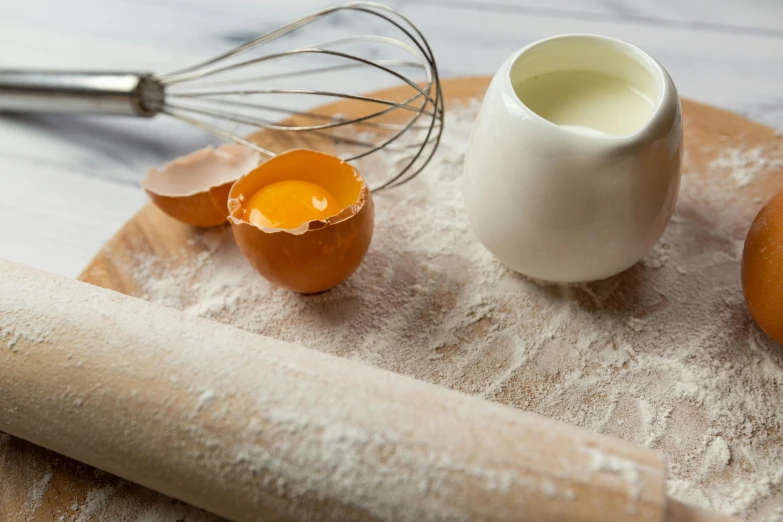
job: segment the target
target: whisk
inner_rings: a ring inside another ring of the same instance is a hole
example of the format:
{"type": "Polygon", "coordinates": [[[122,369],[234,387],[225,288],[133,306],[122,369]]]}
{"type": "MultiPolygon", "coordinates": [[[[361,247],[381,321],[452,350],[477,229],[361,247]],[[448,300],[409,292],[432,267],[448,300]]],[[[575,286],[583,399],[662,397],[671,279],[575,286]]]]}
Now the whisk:
{"type": "Polygon", "coordinates": [[[296,133],[294,143],[302,144],[304,133],[313,138],[304,140],[309,148],[326,148],[351,162],[382,150],[393,151],[396,158],[391,176],[373,187],[373,191],[398,186],[415,177],[431,159],[443,133],[443,97],[435,58],[424,35],[407,17],[387,6],[370,2],[352,2],[317,12],[255,38],[223,54],[168,74],[15,70],[0,69],[0,111],[128,115],[149,118],[163,113],[209,132],[220,139],[243,144],[271,157],[277,152],[265,145],[264,136],[281,133],[296,133]],[[273,45],[320,20],[333,17],[329,30],[337,26],[359,27],[342,19],[348,13],[363,17],[361,27],[373,26],[376,34],[350,34],[318,44],[278,50],[273,45]],[[366,87],[362,81],[357,92],[348,92],[349,70],[366,69],[399,87],[392,97],[387,90],[373,95],[362,94],[366,87]],[[319,100],[350,100],[353,106],[350,116],[305,109],[319,100]],[[337,89],[327,88],[328,83],[341,83],[337,89]]]}

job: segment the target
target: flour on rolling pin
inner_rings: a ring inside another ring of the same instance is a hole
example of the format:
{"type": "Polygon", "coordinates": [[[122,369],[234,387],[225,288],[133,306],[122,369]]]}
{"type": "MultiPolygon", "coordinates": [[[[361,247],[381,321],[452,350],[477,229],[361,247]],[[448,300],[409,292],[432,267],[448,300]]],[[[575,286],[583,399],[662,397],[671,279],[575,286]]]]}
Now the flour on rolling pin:
{"type": "MultiPolygon", "coordinates": [[[[147,299],[264,334],[415,377],[648,446],[664,453],[670,462],[670,495],[708,509],[769,521],[783,504],[783,409],[780,405],[783,382],[783,353],[756,329],[744,308],[738,267],[745,233],[761,201],[743,201],[741,188],[783,162],[783,146],[764,151],[735,149],[730,142],[711,144],[724,150],[711,167],[717,175],[709,179],[696,172],[686,153],[680,203],[663,239],[641,263],[612,280],[582,286],[539,286],[503,268],[473,237],[462,209],[461,184],[462,156],[478,103],[449,112],[443,144],[431,166],[415,181],[404,188],[375,196],[377,229],[364,265],[347,282],[324,294],[304,297],[269,285],[253,271],[236,248],[229,228],[203,231],[192,246],[201,252],[186,262],[138,256],[130,269],[144,282],[138,293],[147,299]]],[[[596,457],[595,469],[620,474],[633,483],[633,471],[596,457]]],[[[361,166],[371,183],[373,168],[383,171],[382,163],[361,166]]]]}
{"type": "MultiPolygon", "coordinates": [[[[665,465],[659,454],[634,445],[416,380],[192,316],[78,282],[66,280],[0,261],[0,310],[0,325],[12,329],[31,323],[50,326],[51,342],[20,341],[17,352],[0,351],[0,397],[5,408],[0,428],[22,438],[236,520],[411,521],[477,520],[516,521],[522,513],[532,520],[602,522],[607,512],[618,522],[661,521],[670,511],[664,492],[665,465]],[[620,472],[633,468],[632,482],[620,472]]],[[[86,497],[99,498],[99,492],[90,492],[86,497]]],[[[115,520],[104,513],[100,520],[115,520]]]]}

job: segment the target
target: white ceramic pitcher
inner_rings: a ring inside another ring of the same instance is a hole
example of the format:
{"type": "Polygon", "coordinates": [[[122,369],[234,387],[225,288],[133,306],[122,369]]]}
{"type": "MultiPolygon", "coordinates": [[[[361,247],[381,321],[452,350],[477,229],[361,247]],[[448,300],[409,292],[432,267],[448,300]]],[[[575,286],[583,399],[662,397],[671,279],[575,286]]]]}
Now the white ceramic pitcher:
{"type": "Polygon", "coordinates": [[[611,38],[589,35],[563,35],[534,43],[513,54],[493,77],[472,134],[465,162],[465,204],[473,230],[486,247],[509,267],[532,278],[555,282],[583,282],[611,277],[637,263],[660,238],[674,210],[681,178],[682,126],[680,102],[672,79],[660,64],[637,47],[611,38]]]}

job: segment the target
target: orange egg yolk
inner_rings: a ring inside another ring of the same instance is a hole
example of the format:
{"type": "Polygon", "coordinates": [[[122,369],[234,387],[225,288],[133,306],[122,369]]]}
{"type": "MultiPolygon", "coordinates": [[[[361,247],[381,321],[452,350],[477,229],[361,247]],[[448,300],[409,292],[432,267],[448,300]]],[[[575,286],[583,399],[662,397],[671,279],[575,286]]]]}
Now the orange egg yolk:
{"type": "Polygon", "coordinates": [[[334,196],[324,188],[314,183],[298,180],[286,180],[269,184],[263,187],[248,199],[243,216],[244,220],[259,227],[292,229],[310,221],[326,219],[339,213],[341,209],[334,196]]]}

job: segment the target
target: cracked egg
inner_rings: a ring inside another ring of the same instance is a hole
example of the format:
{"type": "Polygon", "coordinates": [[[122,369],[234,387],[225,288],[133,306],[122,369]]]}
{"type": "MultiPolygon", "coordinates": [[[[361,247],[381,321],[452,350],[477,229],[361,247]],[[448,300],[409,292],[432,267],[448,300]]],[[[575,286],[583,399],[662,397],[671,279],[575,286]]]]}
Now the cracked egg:
{"type": "Polygon", "coordinates": [[[262,163],[236,181],[231,188],[228,197],[228,218],[239,248],[255,269],[269,281],[299,293],[316,293],[330,289],[347,279],[360,265],[370,245],[374,223],[374,209],[369,189],[355,168],[337,157],[310,150],[298,149],[283,153],[262,163]]]}
{"type": "Polygon", "coordinates": [[[234,144],[226,144],[215,149],[210,146],[178,158],[160,168],[150,168],[142,182],[142,186],[155,205],[174,219],[193,226],[204,227],[218,226],[225,223],[228,215],[227,202],[230,188],[237,179],[258,165],[261,160],[260,153],[242,145],[234,144]]]}

